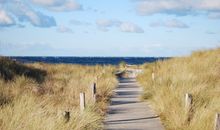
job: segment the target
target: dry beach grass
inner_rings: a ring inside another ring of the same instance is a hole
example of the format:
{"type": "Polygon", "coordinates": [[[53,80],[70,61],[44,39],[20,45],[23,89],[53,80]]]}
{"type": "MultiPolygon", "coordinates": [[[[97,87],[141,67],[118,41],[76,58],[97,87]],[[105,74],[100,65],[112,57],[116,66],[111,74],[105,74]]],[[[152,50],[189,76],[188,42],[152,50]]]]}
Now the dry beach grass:
{"type": "Polygon", "coordinates": [[[32,130],[65,130],[70,129],[81,130],[85,129],[87,130],[102,129],[102,122],[103,116],[106,110],[107,101],[117,83],[117,81],[114,75],[115,67],[111,66],[89,66],[73,65],[61,64],[57,65],[38,63],[24,65],[4,58],[0,58],[0,125],[0,129],[5,130],[25,129],[32,130]],[[86,102],[87,106],[84,112],[80,114],[79,105],[79,96],[80,92],[85,92],[86,96],[86,102]],[[90,87],[95,81],[97,84],[97,95],[98,99],[95,105],[91,99],[91,91],[90,87]],[[70,113],[70,117],[69,121],[65,120],[64,115],[65,111],[70,113]]]}
{"type": "Polygon", "coordinates": [[[140,84],[144,87],[144,91],[143,98],[149,100],[154,108],[159,114],[167,130],[212,130],[214,126],[214,122],[215,114],[220,111],[220,48],[216,49],[207,51],[194,52],[190,57],[175,58],[150,64],[144,64],[144,73],[138,76],[138,80],[140,84]],[[187,116],[184,109],[184,97],[185,93],[191,93],[193,97],[193,101],[191,119],[190,123],[186,123],[187,116]],[[152,75],[153,71],[155,74],[155,81],[152,80],[152,75]]]}

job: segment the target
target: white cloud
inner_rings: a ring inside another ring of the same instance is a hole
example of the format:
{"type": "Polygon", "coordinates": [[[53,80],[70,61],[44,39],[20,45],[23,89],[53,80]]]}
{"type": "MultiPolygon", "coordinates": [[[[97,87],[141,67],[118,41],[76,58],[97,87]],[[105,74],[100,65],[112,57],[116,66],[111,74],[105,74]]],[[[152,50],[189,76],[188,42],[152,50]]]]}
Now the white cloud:
{"type": "Polygon", "coordinates": [[[72,29],[65,26],[64,25],[60,25],[57,29],[58,32],[63,33],[73,33],[72,29]]]}
{"type": "Polygon", "coordinates": [[[39,27],[51,27],[56,25],[56,23],[53,17],[47,16],[41,13],[42,12],[37,12],[29,10],[30,11],[26,11],[23,15],[19,16],[21,20],[22,19],[29,21],[32,25],[39,27]]]}
{"type": "MultiPolygon", "coordinates": [[[[56,26],[56,22],[54,18],[52,16],[48,16],[38,11],[36,11],[28,5],[29,4],[25,2],[20,0],[13,0],[9,1],[0,1],[5,3],[2,3],[3,7],[1,7],[6,9],[6,13],[10,13],[11,14],[16,18],[17,18],[19,22],[27,22],[31,23],[33,26],[40,27],[49,27],[56,26]]],[[[19,24],[21,23],[17,23],[19,24]]]]}
{"type": "Polygon", "coordinates": [[[15,23],[14,19],[10,16],[9,16],[5,10],[0,9],[0,26],[10,26],[15,24],[15,23]]]}
{"type": "Polygon", "coordinates": [[[91,23],[77,20],[72,19],[71,21],[70,19],[70,23],[74,25],[83,26],[90,26],[91,24],[91,23]]]}
{"type": "Polygon", "coordinates": [[[96,24],[101,27],[110,27],[115,26],[121,23],[119,22],[121,21],[115,20],[104,19],[100,19],[96,21],[96,24]]]}
{"type": "Polygon", "coordinates": [[[208,12],[220,11],[220,0],[139,0],[137,8],[137,11],[142,15],[149,15],[157,13],[163,13],[180,15],[193,14],[208,12]]]}
{"type": "Polygon", "coordinates": [[[122,24],[121,22],[120,29],[122,32],[127,32],[140,33],[144,33],[144,30],[138,26],[133,23],[127,22],[123,22],[122,24]]]}
{"type": "MultiPolygon", "coordinates": [[[[59,5],[63,3],[61,0],[32,0],[32,2],[40,5],[47,6],[52,6],[59,5]]],[[[65,1],[66,0],[64,0],[64,1],[65,1]]]]}
{"type": "Polygon", "coordinates": [[[121,22],[118,20],[114,20],[104,19],[100,19],[96,21],[96,23],[99,29],[100,30],[104,32],[107,32],[111,26],[112,27],[119,26],[121,22]]]}
{"type": "Polygon", "coordinates": [[[101,19],[99,20],[97,20],[96,23],[98,27],[101,31],[107,32],[110,28],[115,27],[119,28],[122,32],[129,32],[138,33],[142,33],[145,31],[142,28],[135,24],[131,22],[125,22],[117,20],[101,19]]]}
{"type": "Polygon", "coordinates": [[[82,6],[79,4],[74,0],[33,0],[31,1],[35,4],[37,4],[46,8],[50,10],[57,11],[70,11],[82,9],[82,6]]]}
{"type": "Polygon", "coordinates": [[[189,28],[187,27],[189,26],[184,23],[180,21],[173,19],[171,20],[169,20],[163,24],[167,27],[174,28],[189,28]]]}
{"type": "Polygon", "coordinates": [[[160,26],[171,28],[188,28],[190,27],[186,24],[180,21],[175,19],[171,19],[171,20],[164,21],[160,21],[156,22],[150,24],[151,27],[162,27],[160,26]]]}
{"type": "Polygon", "coordinates": [[[112,24],[114,23],[110,20],[106,19],[99,19],[101,20],[97,20],[96,23],[98,26],[107,27],[114,25],[112,24]]]}
{"type": "Polygon", "coordinates": [[[35,9],[36,6],[40,6],[51,11],[71,11],[81,9],[81,5],[79,4],[74,0],[24,0],[26,1],[20,0],[0,0],[0,26],[10,26],[15,24],[15,21],[17,21],[17,25],[20,25],[24,23],[29,23],[37,27],[42,27],[46,28],[47,27],[51,27],[56,26],[56,22],[54,18],[55,17],[49,16],[35,9]],[[1,10],[5,9],[4,10],[4,11],[1,10]]]}

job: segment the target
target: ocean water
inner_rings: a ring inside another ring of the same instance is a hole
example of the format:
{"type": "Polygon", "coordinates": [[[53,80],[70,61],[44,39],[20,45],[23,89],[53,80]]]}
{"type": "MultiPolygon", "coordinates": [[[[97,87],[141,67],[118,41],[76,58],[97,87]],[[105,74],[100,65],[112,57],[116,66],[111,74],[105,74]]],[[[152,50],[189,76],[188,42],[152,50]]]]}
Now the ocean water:
{"type": "Polygon", "coordinates": [[[117,65],[121,63],[122,62],[126,62],[127,64],[136,65],[142,64],[148,62],[146,63],[153,62],[154,62],[158,60],[162,60],[169,59],[166,57],[9,57],[9,58],[25,63],[41,62],[48,63],[56,63],[73,64],[90,65],[117,65]]]}

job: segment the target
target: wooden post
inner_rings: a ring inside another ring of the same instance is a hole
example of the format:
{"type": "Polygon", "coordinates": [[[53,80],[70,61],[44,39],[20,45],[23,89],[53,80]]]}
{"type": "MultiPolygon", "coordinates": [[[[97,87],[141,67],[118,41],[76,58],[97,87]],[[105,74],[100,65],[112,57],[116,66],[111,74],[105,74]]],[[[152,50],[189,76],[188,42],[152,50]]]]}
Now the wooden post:
{"type": "Polygon", "coordinates": [[[80,108],[81,112],[84,111],[85,107],[85,93],[80,93],[80,108]]]}
{"type": "Polygon", "coordinates": [[[191,109],[192,105],[192,95],[188,93],[186,93],[185,96],[185,109],[187,112],[191,109]]]}
{"type": "Polygon", "coordinates": [[[217,113],[215,119],[215,123],[214,130],[220,130],[220,113],[217,113]]]}
{"type": "Polygon", "coordinates": [[[69,111],[65,111],[64,114],[65,121],[68,122],[70,119],[70,112],[69,111]]]}
{"type": "Polygon", "coordinates": [[[153,71],[152,75],[152,79],[154,82],[155,78],[155,73],[153,71]]]}
{"type": "Polygon", "coordinates": [[[187,93],[185,95],[185,109],[186,115],[187,117],[186,122],[190,122],[192,115],[192,108],[193,98],[191,94],[187,93]]]}
{"type": "Polygon", "coordinates": [[[92,96],[94,103],[96,102],[96,83],[95,83],[91,86],[92,96]]]}

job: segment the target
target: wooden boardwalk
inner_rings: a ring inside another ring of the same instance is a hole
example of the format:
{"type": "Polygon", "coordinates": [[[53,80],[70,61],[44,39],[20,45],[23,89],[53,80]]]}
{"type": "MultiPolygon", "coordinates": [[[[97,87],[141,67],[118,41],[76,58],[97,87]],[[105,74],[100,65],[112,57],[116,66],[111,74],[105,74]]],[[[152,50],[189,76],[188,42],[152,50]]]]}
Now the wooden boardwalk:
{"type": "Polygon", "coordinates": [[[108,113],[104,122],[104,129],[107,130],[164,130],[159,118],[153,111],[146,102],[142,102],[138,99],[141,93],[141,88],[139,88],[136,82],[135,78],[122,78],[120,79],[119,80],[119,84],[116,90],[115,89],[115,94],[111,99],[111,104],[108,109],[108,113]]]}

